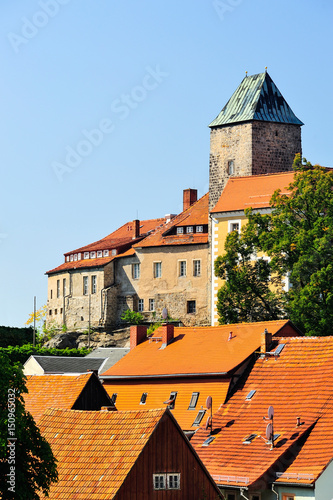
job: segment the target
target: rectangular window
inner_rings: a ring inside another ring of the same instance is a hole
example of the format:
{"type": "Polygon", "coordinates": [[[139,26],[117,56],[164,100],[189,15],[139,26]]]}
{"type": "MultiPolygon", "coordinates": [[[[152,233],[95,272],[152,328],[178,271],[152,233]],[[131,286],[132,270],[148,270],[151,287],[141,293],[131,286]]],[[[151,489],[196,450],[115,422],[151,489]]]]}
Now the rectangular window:
{"type": "Polygon", "coordinates": [[[89,259],[89,252],[84,252],[84,259],[89,259]]]}
{"type": "Polygon", "coordinates": [[[50,290],[50,299],[54,298],[53,297],[53,290],[50,290]]]}
{"type": "Polygon", "coordinates": [[[168,473],[170,474],[167,474],[167,488],[170,489],[180,489],[180,474],[171,473],[172,474],[168,473]]]}
{"type": "Polygon", "coordinates": [[[196,232],[198,233],[202,233],[203,231],[203,225],[198,225],[200,226],[196,226],[196,232]]]}
{"type": "Polygon", "coordinates": [[[69,262],[70,259],[69,256],[66,256],[66,262],[69,262]]]}
{"type": "Polygon", "coordinates": [[[161,278],[162,272],[162,263],[160,262],[154,262],[154,278],[161,278]]]}
{"type": "Polygon", "coordinates": [[[106,257],[110,256],[109,255],[109,250],[104,250],[103,252],[103,256],[106,257]]]}
{"type": "Polygon", "coordinates": [[[229,160],[228,163],[228,174],[230,175],[234,174],[234,162],[233,160],[229,160]]]}
{"type": "Polygon", "coordinates": [[[117,255],[117,249],[112,249],[111,252],[112,257],[113,256],[117,255]]]}
{"type": "Polygon", "coordinates": [[[70,262],[74,261],[73,260],[73,254],[71,254],[70,257],[70,262]]]}
{"type": "Polygon", "coordinates": [[[77,256],[78,258],[77,254],[74,254],[74,261],[77,261],[77,256]]]}
{"type": "Polygon", "coordinates": [[[61,297],[60,296],[60,280],[57,280],[57,298],[61,297]]]}
{"type": "Polygon", "coordinates": [[[97,289],[97,279],[96,275],[93,275],[91,278],[91,293],[94,294],[96,293],[97,289]]]}
{"type": "Polygon", "coordinates": [[[81,253],[78,253],[78,260],[81,260],[81,253]]]}
{"type": "Polygon", "coordinates": [[[167,401],[169,410],[170,409],[174,409],[176,399],[177,395],[177,391],[172,391],[170,394],[169,400],[167,401]]]}
{"type": "Polygon", "coordinates": [[[97,258],[101,258],[102,256],[102,251],[97,251],[97,258]]]}
{"type": "Polygon", "coordinates": [[[57,312],[57,309],[55,309],[54,313],[56,316],[57,312]]]}
{"type": "Polygon", "coordinates": [[[84,276],[83,279],[83,295],[88,295],[88,276],[84,276]]]}
{"type": "Polygon", "coordinates": [[[182,227],[177,227],[177,234],[183,234],[184,232],[184,228],[182,227]]]}
{"type": "Polygon", "coordinates": [[[189,406],[188,410],[189,409],[195,409],[198,400],[199,394],[199,392],[193,392],[191,398],[189,406]]]}
{"type": "Polygon", "coordinates": [[[187,226],[186,229],[186,233],[193,233],[193,226],[187,226]]]}
{"type": "Polygon", "coordinates": [[[133,279],[139,279],[140,277],[140,263],[135,263],[133,264],[132,265],[132,275],[133,279]]]}
{"type": "Polygon", "coordinates": [[[50,317],[52,314],[52,310],[50,308],[49,313],[50,317]]]}
{"type": "Polygon", "coordinates": [[[166,474],[153,474],[153,480],[154,490],[161,490],[166,489],[166,474]]]}
{"type": "Polygon", "coordinates": [[[155,311],[155,300],[153,299],[149,299],[149,311],[155,311]]]}
{"type": "Polygon", "coordinates": [[[140,404],[145,404],[146,402],[147,397],[147,393],[143,393],[141,397],[140,404]]]}
{"type": "Polygon", "coordinates": [[[179,276],[182,277],[186,276],[186,261],[179,261],[179,276]]]}
{"type": "Polygon", "coordinates": [[[206,410],[199,410],[199,411],[192,425],[192,426],[196,426],[200,425],[201,422],[206,412],[206,410]]]}
{"type": "Polygon", "coordinates": [[[91,252],[90,253],[90,258],[93,258],[91,259],[96,258],[96,253],[97,252],[93,251],[91,252]]]}
{"type": "Polygon", "coordinates": [[[66,294],[66,278],[64,278],[63,281],[63,295],[65,298],[66,294]]]}
{"type": "Polygon", "coordinates": [[[228,231],[229,233],[235,231],[239,232],[240,234],[241,222],[240,220],[234,220],[232,221],[228,221],[228,231]]]}
{"type": "Polygon", "coordinates": [[[143,312],[144,310],[144,299],[139,299],[138,302],[138,312],[143,312]]]}
{"type": "Polygon", "coordinates": [[[195,277],[201,276],[201,260],[194,260],[193,263],[193,276],[197,276],[195,277]]]}
{"type": "Polygon", "coordinates": [[[190,300],[192,301],[187,301],[187,312],[188,314],[192,314],[196,313],[196,301],[194,300],[190,300]]]}

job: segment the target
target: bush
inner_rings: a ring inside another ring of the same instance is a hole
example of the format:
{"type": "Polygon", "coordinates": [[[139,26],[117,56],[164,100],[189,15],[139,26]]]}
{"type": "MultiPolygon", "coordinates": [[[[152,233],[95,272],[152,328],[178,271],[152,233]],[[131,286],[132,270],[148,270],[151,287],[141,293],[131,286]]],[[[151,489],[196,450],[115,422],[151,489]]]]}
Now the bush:
{"type": "Polygon", "coordinates": [[[22,346],[18,346],[0,347],[0,354],[6,354],[9,358],[11,363],[19,362],[23,365],[31,355],[58,356],[73,356],[77,357],[84,356],[91,351],[85,348],[77,349],[63,349],[49,348],[35,347],[31,344],[27,344],[22,346]]]}
{"type": "Polygon", "coordinates": [[[0,347],[6,347],[10,345],[17,346],[21,346],[30,342],[32,342],[33,338],[33,328],[31,327],[20,328],[16,327],[12,327],[0,326],[0,347]]]}
{"type": "Polygon", "coordinates": [[[143,316],[139,313],[128,309],[122,314],[121,318],[123,321],[129,323],[133,325],[138,325],[143,322],[143,316]]]}

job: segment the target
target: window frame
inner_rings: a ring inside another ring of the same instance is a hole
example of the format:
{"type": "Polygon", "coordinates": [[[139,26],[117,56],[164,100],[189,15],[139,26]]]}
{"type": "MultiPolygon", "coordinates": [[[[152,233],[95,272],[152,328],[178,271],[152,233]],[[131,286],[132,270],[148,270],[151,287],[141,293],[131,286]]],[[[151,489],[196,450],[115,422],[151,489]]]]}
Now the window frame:
{"type": "Polygon", "coordinates": [[[86,296],[88,295],[89,291],[89,283],[88,276],[83,276],[83,295],[86,296]]]}
{"type": "Polygon", "coordinates": [[[140,403],[140,405],[145,405],[146,403],[147,398],[148,394],[147,392],[143,392],[141,396],[140,403]]]}
{"type": "Polygon", "coordinates": [[[180,490],[180,478],[181,474],[179,473],[167,473],[167,482],[166,480],[168,490],[180,490]],[[170,479],[173,478],[177,478],[176,481],[176,485],[174,486],[170,486],[170,479]]]}
{"type": "Polygon", "coordinates": [[[176,230],[176,234],[184,234],[184,227],[177,227],[176,230]]]}
{"type": "Polygon", "coordinates": [[[238,220],[228,220],[228,233],[230,233],[234,231],[237,231],[240,235],[241,229],[241,219],[236,219],[238,220]],[[238,229],[234,229],[233,226],[235,225],[238,224],[238,229]]]}
{"type": "Polygon", "coordinates": [[[162,277],[162,262],[160,261],[154,261],[153,264],[153,275],[154,279],[158,279],[162,277]]]}
{"type": "Polygon", "coordinates": [[[97,258],[102,258],[103,254],[104,253],[100,250],[98,251],[97,252],[97,258]]]}
{"type": "Polygon", "coordinates": [[[185,260],[179,260],[178,263],[178,276],[181,277],[186,277],[187,273],[187,261],[185,260]]]}
{"type": "Polygon", "coordinates": [[[198,392],[194,391],[193,393],[192,391],[191,399],[189,405],[188,410],[193,410],[195,409],[199,398],[200,392],[198,392]],[[192,401],[192,400],[194,400],[193,404],[192,401]]]}
{"type": "Polygon", "coordinates": [[[227,171],[228,175],[234,175],[235,171],[235,163],[234,159],[229,159],[227,162],[227,171]]]}
{"type": "Polygon", "coordinates": [[[194,232],[194,226],[187,226],[186,229],[186,234],[193,234],[194,232]]]}
{"type": "Polygon", "coordinates": [[[91,258],[90,257],[90,253],[88,252],[84,252],[84,260],[91,258]]]}
{"type": "Polygon", "coordinates": [[[150,312],[154,312],[155,310],[155,299],[153,298],[149,298],[149,310],[150,312]]]}
{"type": "Polygon", "coordinates": [[[139,297],[138,302],[138,312],[143,312],[144,310],[144,299],[140,299],[139,297]]]}
{"type": "Polygon", "coordinates": [[[193,276],[196,277],[200,277],[201,275],[201,259],[193,259],[193,276]],[[197,266],[199,269],[200,270],[197,270],[197,266]],[[198,262],[198,266],[197,265],[198,262]]]}
{"type": "Polygon", "coordinates": [[[204,417],[206,413],[206,410],[204,409],[200,409],[197,414],[193,422],[192,426],[199,426],[204,417]]]}
{"type": "Polygon", "coordinates": [[[196,228],[196,233],[203,233],[204,231],[203,232],[204,226],[202,225],[197,225],[196,228]]]}
{"type": "Polygon", "coordinates": [[[136,263],[132,263],[132,278],[136,280],[138,280],[140,277],[140,263],[138,262],[134,262],[136,263]]]}
{"type": "Polygon", "coordinates": [[[57,279],[56,290],[56,297],[59,298],[60,298],[60,279],[57,279]]]}
{"type": "Polygon", "coordinates": [[[90,254],[90,258],[92,259],[96,258],[96,251],[91,251],[90,254]]]}
{"type": "Polygon", "coordinates": [[[103,250],[103,257],[109,257],[109,250],[107,249],[105,250],[103,250]]]}
{"type": "Polygon", "coordinates": [[[156,490],[165,490],[166,488],[166,475],[165,473],[162,473],[158,474],[153,474],[153,489],[156,490]],[[158,484],[157,485],[156,479],[158,480],[158,484]],[[162,478],[162,483],[161,481],[162,478]]]}
{"type": "Polygon", "coordinates": [[[91,278],[91,294],[96,294],[97,292],[97,277],[96,275],[92,275],[91,278]]]}
{"type": "Polygon", "coordinates": [[[196,314],[196,300],[188,300],[187,303],[187,314],[196,314]],[[194,308],[193,307],[193,303],[194,304],[194,308]],[[191,309],[192,309],[193,308],[193,309],[194,310],[189,310],[191,309]],[[190,305],[191,303],[191,307],[190,305]]]}

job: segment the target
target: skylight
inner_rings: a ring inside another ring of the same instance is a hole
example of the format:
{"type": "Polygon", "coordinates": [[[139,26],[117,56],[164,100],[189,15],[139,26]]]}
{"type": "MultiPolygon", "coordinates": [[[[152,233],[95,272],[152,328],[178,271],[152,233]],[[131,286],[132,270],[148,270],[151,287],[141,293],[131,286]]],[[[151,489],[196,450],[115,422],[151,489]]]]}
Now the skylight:
{"type": "Polygon", "coordinates": [[[246,402],[247,401],[251,400],[254,395],[256,392],[256,390],[252,390],[247,394],[246,398],[246,402]]]}
{"type": "Polygon", "coordinates": [[[188,410],[189,409],[195,409],[198,400],[199,394],[199,392],[193,392],[191,398],[189,406],[188,410]]]}
{"type": "Polygon", "coordinates": [[[145,404],[146,402],[147,397],[147,393],[143,393],[141,397],[140,404],[145,404]]]}
{"type": "Polygon", "coordinates": [[[206,410],[199,410],[199,411],[192,425],[192,426],[196,426],[200,424],[206,412],[206,410]]]}
{"type": "Polygon", "coordinates": [[[216,438],[213,436],[209,436],[204,442],[202,445],[203,446],[207,446],[216,438]]]}
{"type": "Polygon", "coordinates": [[[274,353],[274,355],[279,355],[285,346],[285,344],[279,344],[274,353]]]}
{"type": "Polygon", "coordinates": [[[251,443],[257,436],[257,434],[252,434],[248,435],[243,441],[243,444],[251,444],[251,443]]]}

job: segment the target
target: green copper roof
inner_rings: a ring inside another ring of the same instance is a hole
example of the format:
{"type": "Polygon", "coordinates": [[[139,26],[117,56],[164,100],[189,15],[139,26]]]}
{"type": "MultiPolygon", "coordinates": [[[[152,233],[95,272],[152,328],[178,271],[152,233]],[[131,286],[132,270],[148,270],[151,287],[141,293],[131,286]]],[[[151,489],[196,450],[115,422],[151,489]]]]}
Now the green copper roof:
{"type": "Polygon", "coordinates": [[[256,74],[257,75],[246,76],[229,100],[215,120],[210,123],[209,127],[213,127],[220,126],[253,120],[304,125],[295,115],[270,77],[267,72],[256,74]]]}

